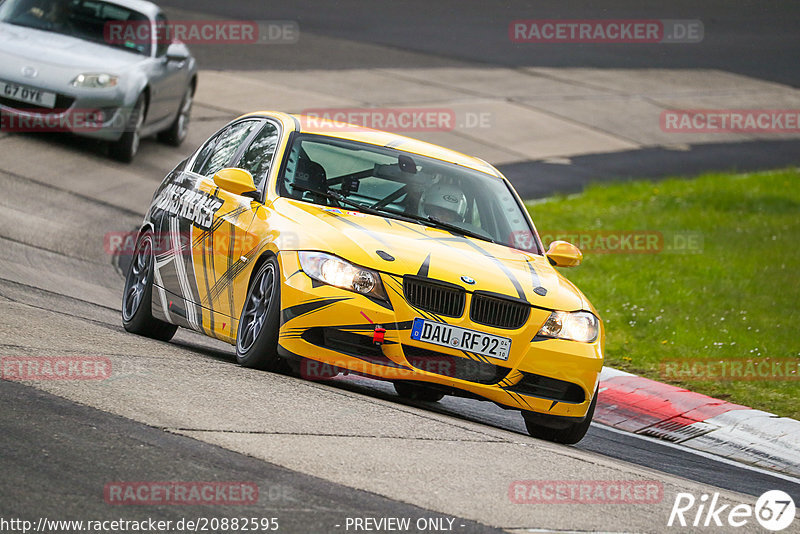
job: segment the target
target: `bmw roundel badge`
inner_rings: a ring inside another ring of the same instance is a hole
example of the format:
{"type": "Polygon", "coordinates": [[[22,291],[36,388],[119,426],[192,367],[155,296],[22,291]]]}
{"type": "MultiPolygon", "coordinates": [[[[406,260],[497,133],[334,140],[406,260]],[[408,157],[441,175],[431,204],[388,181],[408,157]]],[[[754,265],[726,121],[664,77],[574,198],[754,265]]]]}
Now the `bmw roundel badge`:
{"type": "Polygon", "coordinates": [[[465,283],[470,285],[474,285],[476,282],[474,279],[468,276],[461,276],[461,280],[465,283]]]}

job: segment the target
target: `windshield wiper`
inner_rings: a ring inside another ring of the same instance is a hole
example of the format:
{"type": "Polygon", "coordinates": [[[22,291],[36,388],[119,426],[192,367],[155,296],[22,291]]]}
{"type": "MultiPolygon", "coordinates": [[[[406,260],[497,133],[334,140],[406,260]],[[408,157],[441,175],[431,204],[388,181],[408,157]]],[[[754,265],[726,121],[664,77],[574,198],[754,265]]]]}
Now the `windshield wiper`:
{"type": "Polygon", "coordinates": [[[424,217],[419,217],[418,220],[425,222],[429,222],[433,226],[452,231],[459,234],[477,239],[492,242],[490,243],[501,244],[496,241],[482,234],[477,233],[454,224],[446,222],[434,216],[428,216],[424,217]]]}

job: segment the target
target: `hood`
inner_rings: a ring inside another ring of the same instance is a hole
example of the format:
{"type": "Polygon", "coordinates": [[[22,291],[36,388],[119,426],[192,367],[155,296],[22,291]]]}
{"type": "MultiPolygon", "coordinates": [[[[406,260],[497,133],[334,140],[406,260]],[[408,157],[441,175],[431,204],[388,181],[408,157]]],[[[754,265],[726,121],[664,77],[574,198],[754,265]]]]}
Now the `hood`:
{"type": "Polygon", "coordinates": [[[579,291],[553,268],[545,257],[480,240],[455,235],[447,231],[393,219],[359,213],[343,209],[337,209],[281,198],[274,203],[280,213],[294,223],[292,228],[282,229],[281,234],[296,236],[291,248],[328,252],[365,267],[400,276],[407,274],[424,276],[458,285],[469,291],[485,291],[523,299],[536,306],[569,311],[587,309],[588,303],[579,291]],[[462,277],[474,280],[474,284],[467,284],[462,277]],[[393,262],[381,257],[387,254],[393,257],[393,262]]]}
{"type": "MultiPolygon", "coordinates": [[[[0,65],[10,65],[22,61],[39,69],[56,68],[60,70],[69,69],[78,74],[88,72],[107,72],[118,74],[147,59],[147,56],[114,48],[109,46],[64,35],[0,22],[0,65]]],[[[0,66],[0,77],[3,70],[0,66]]]]}

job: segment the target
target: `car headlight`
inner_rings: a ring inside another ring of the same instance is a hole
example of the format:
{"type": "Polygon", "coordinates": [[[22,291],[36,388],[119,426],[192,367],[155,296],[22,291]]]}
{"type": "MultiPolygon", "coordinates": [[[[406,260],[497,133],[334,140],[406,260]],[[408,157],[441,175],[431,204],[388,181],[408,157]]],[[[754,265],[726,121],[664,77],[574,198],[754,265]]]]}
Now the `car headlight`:
{"type": "Polygon", "coordinates": [[[76,87],[95,88],[107,88],[116,86],[118,82],[118,77],[108,74],[100,73],[102,74],[79,74],[72,82],[72,86],[76,87]]]}
{"type": "Polygon", "coordinates": [[[591,313],[586,311],[571,312],[557,311],[553,311],[536,336],[541,336],[589,343],[593,342],[597,339],[599,332],[599,319],[591,313]]]}
{"type": "Polygon", "coordinates": [[[387,300],[388,298],[382,285],[379,274],[375,271],[354,265],[342,259],[332,255],[319,252],[301,251],[299,257],[302,269],[308,276],[323,283],[365,295],[387,300]]]}

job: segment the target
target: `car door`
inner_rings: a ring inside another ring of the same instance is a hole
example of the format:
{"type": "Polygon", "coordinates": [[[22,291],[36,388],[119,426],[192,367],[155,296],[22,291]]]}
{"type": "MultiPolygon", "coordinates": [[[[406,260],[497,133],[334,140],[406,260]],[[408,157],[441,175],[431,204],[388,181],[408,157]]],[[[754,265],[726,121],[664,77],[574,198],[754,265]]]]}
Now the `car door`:
{"type": "Polygon", "coordinates": [[[213,177],[216,172],[231,165],[264,123],[258,119],[247,119],[232,123],[212,137],[160,193],[155,205],[164,213],[159,226],[160,242],[155,262],[154,282],[161,297],[158,303],[154,302],[154,314],[158,311],[171,322],[212,335],[230,331],[230,320],[217,318],[229,316],[233,303],[226,286],[234,276],[246,242],[244,237],[253,217],[252,199],[223,190],[214,183],[213,177]]]}
{"type": "MultiPolygon", "coordinates": [[[[170,43],[165,37],[169,34],[164,30],[157,30],[153,32],[157,37],[154,47],[154,57],[150,63],[148,77],[151,90],[147,122],[151,124],[164,119],[174,113],[178,108],[188,85],[188,71],[186,67],[186,61],[172,61],[167,58],[166,53],[170,43]]],[[[165,15],[159,13],[156,18],[156,28],[168,28],[168,21],[165,15]]]]}
{"type": "MultiPolygon", "coordinates": [[[[252,199],[221,191],[218,195],[239,203],[242,209],[247,209],[247,215],[238,216],[236,223],[231,219],[228,223],[229,234],[227,235],[222,227],[213,238],[213,243],[207,242],[214,250],[206,250],[206,256],[214,258],[210,268],[205,269],[205,285],[209,290],[209,304],[212,311],[215,336],[226,341],[233,341],[246,294],[250,266],[259,250],[260,238],[263,234],[263,228],[253,226],[254,215],[265,208],[262,204],[252,199]]],[[[280,124],[266,119],[248,139],[244,148],[239,151],[229,166],[247,170],[253,177],[256,188],[260,190],[266,182],[272,168],[280,133],[280,124]]]]}

